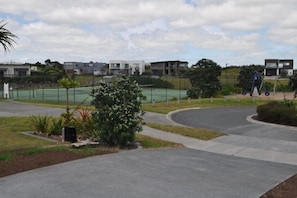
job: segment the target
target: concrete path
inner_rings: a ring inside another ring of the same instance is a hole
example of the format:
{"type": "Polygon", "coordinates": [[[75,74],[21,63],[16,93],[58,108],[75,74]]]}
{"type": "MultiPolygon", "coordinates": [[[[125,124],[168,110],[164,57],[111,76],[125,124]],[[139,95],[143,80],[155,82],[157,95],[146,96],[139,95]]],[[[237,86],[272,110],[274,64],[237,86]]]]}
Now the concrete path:
{"type": "Polygon", "coordinates": [[[134,150],[106,155],[87,158],[25,172],[7,177],[0,178],[0,197],[7,198],[50,198],[54,197],[65,198],[73,197],[94,198],[100,197],[117,198],[150,198],[154,197],[171,198],[251,198],[258,197],[280,182],[292,175],[297,171],[297,167],[288,165],[235,157],[227,155],[222,155],[185,148],[173,149],[134,150]]]}
{"type": "MultiPolygon", "coordinates": [[[[256,113],[255,107],[234,107],[232,108],[195,109],[174,112],[170,117],[180,124],[186,125],[194,127],[205,128],[221,131],[229,135],[226,135],[207,142],[196,140],[194,141],[198,143],[193,143],[194,140],[182,142],[187,147],[205,151],[236,156],[261,160],[297,165],[297,128],[277,125],[255,121],[249,116],[256,113]]],[[[178,139],[183,140],[180,136],[175,138],[178,139]]]]}

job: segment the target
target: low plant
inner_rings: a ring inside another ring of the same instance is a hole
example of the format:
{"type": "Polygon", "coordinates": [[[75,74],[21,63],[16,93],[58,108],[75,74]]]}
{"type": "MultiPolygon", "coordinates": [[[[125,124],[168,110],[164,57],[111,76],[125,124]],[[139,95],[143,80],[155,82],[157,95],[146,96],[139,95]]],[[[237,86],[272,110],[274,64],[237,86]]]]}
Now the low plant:
{"type": "Polygon", "coordinates": [[[51,118],[50,128],[49,131],[51,135],[60,135],[62,131],[62,129],[64,124],[63,123],[63,119],[61,117],[57,117],[55,118],[51,118]]]}
{"type": "Polygon", "coordinates": [[[7,161],[13,158],[14,156],[14,154],[8,153],[4,154],[0,154],[0,161],[7,161]]]}
{"type": "Polygon", "coordinates": [[[49,127],[50,122],[50,118],[47,116],[30,116],[30,120],[34,127],[36,131],[37,132],[45,134],[48,136],[50,132],[49,127]]]}
{"type": "Polygon", "coordinates": [[[94,121],[90,110],[86,108],[77,108],[75,112],[78,113],[76,114],[78,115],[73,117],[74,123],[78,133],[83,137],[86,137],[94,139],[98,137],[98,134],[96,133],[95,126],[95,121],[94,121]]]}
{"type": "Polygon", "coordinates": [[[294,126],[297,126],[297,111],[295,107],[295,105],[293,101],[289,101],[285,99],[285,100],[281,102],[277,101],[272,101],[262,105],[259,105],[257,108],[258,119],[262,121],[279,124],[294,126]]]}

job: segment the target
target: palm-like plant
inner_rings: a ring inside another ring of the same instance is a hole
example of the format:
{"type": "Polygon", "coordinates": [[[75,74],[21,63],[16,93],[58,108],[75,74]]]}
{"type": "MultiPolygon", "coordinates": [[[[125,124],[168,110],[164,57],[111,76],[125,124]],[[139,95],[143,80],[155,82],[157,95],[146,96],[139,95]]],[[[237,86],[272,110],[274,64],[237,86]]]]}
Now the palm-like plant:
{"type": "Polygon", "coordinates": [[[15,44],[16,43],[14,39],[15,38],[17,38],[17,36],[13,34],[7,29],[5,27],[7,23],[3,23],[3,20],[1,20],[0,23],[0,45],[1,43],[3,47],[5,52],[9,51],[10,48],[13,48],[13,44],[15,44]]]}

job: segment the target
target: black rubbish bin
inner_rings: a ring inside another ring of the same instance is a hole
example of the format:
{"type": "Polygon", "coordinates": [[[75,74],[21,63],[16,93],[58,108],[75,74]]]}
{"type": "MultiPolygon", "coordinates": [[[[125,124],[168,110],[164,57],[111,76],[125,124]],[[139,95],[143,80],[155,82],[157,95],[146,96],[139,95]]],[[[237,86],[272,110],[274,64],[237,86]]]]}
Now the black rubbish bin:
{"type": "Polygon", "coordinates": [[[64,141],[73,142],[71,143],[77,142],[76,128],[71,126],[66,126],[68,127],[64,127],[64,141]]]}

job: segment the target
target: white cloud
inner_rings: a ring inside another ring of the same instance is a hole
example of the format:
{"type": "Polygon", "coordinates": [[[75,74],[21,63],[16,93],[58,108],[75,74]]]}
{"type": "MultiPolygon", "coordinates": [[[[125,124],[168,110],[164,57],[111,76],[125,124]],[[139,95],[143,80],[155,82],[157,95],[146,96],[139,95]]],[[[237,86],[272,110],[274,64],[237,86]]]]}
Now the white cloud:
{"type": "Polygon", "coordinates": [[[267,56],[274,56],[288,54],[295,58],[296,56],[291,49],[296,49],[297,17],[295,0],[273,0],[269,1],[263,0],[147,0],[75,0],[53,0],[49,1],[41,0],[14,0],[8,1],[0,0],[0,17],[9,23],[7,27],[19,37],[15,49],[1,59],[8,61],[12,60],[43,61],[48,58],[60,61],[107,61],[111,59],[146,59],[146,61],[168,59],[180,59],[180,57],[186,57],[192,60],[203,55],[220,59],[215,62],[238,64],[251,64],[253,59],[257,63],[262,63],[267,56]],[[267,49],[267,46],[274,46],[275,50],[267,49]]]}

